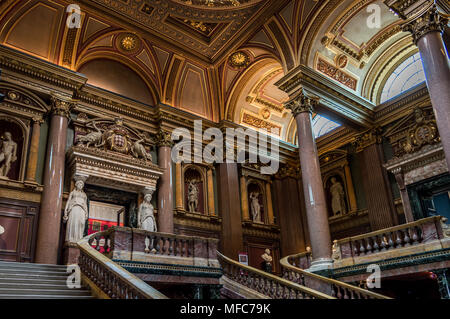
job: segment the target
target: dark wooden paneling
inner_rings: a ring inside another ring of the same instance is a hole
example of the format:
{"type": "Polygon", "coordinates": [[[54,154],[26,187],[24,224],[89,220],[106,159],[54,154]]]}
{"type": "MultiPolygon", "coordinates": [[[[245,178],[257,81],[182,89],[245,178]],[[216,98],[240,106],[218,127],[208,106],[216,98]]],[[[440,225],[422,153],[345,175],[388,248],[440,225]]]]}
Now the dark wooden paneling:
{"type": "Polygon", "coordinates": [[[34,262],[35,245],[39,207],[39,204],[30,202],[18,201],[0,198],[0,223],[5,229],[5,233],[0,236],[0,260],[4,260],[24,262],[34,262]]]}

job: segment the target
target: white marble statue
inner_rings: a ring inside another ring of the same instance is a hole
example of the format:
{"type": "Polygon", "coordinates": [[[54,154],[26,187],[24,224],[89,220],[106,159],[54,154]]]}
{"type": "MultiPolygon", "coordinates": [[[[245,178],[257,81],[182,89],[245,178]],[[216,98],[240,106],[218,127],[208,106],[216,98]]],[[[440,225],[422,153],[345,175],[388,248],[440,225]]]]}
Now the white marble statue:
{"type": "Polygon", "coordinates": [[[17,145],[12,139],[12,134],[9,132],[5,132],[0,146],[0,177],[7,177],[8,174],[11,168],[11,164],[17,160],[17,145]]]}
{"type": "Polygon", "coordinates": [[[148,231],[153,232],[157,232],[157,226],[155,218],[153,213],[154,209],[153,205],[151,204],[152,194],[146,194],[143,201],[139,207],[138,214],[138,228],[148,231]]]}
{"type": "Polygon", "coordinates": [[[63,220],[65,222],[67,222],[66,233],[66,242],[76,242],[83,238],[86,221],[88,218],[87,196],[83,190],[84,182],[78,179],[75,184],[75,189],[71,192],[67,201],[64,213],[63,220]]]}
{"type": "Polygon", "coordinates": [[[251,210],[252,218],[253,222],[261,222],[260,213],[261,208],[259,202],[259,192],[253,192],[250,194],[251,206],[251,210]]]}
{"type": "Polygon", "coordinates": [[[345,195],[343,187],[341,183],[337,181],[335,177],[332,177],[331,180],[332,186],[331,184],[330,191],[331,195],[332,199],[331,198],[331,203],[333,214],[334,215],[341,214],[345,214],[346,212],[345,199],[345,195]]]}
{"type": "Polygon", "coordinates": [[[194,182],[193,180],[189,182],[188,189],[188,200],[189,212],[193,213],[197,212],[198,208],[198,199],[199,191],[195,181],[194,182]]]}

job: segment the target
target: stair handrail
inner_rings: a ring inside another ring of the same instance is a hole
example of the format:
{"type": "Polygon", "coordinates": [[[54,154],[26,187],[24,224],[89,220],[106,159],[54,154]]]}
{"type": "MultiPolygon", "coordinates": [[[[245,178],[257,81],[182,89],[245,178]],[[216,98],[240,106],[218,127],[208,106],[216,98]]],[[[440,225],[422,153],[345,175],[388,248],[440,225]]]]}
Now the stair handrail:
{"type": "Polygon", "coordinates": [[[331,287],[331,295],[335,295],[339,299],[393,299],[391,298],[344,282],[343,282],[307,271],[290,264],[289,260],[297,258],[306,254],[303,252],[298,254],[287,256],[280,260],[280,264],[283,269],[283,277],[292,280],[298,280],[302,277],[302,282],[306,287],[308,284],[308,280],[305,280],[305,277],[320,283],[324,283],[326,287],[331,287]],[[292,272],[300,276],[293,276],[292,272]]]}
{"type": "Polygon", "coordinates": [[[238,283],[258,292],[274,299],[307,299],[311,298],[316,299],[336,299],[336,298],[285,279],[244,264],[240,263],[225,256],[219,252],[217,252],[217,257],[222,267],[224,276],[238,283]],[[235,270],[239,270],[238,274],[235,270]]]}
{"type": "Polygon", "coordinates": [[[80,251],[79,264],[81,272],[107,295],[111,298],[116,299],[168,299],[165,295],[160,292],[126,270],[99,251],[102,249],[106,254],[111,250],[109,237],[115,229],[111,228],[105,231],[95,233],[85,237],[76,243],[80,251]],[[91,246],[95,239],[97,250],[91,246]],[[100,246],[97,244],[104,240],[104,244],[100,246]]]}

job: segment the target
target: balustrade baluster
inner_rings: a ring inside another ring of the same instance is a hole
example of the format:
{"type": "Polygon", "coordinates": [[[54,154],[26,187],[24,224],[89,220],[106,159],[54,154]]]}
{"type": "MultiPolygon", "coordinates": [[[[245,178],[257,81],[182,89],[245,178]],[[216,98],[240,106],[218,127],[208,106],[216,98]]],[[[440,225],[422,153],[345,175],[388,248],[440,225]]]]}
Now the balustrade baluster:
{"type": "Polygon", "coordinates": [[[397,231],[395,232],[396,236],[396,241],[397,247],[402,245],[402,239],[400,235],[401,232],[399,231],[397,231]]]}
{"type": "Polygon", "coordinates": [[[374,243],[373,247],[374,249],[374,253],[379,252],[379,247],[378,240],[379,242],[379,237],[378,235],[374,237],[374,243]]]}
{"type": "Polygon", "coordinates": [[[411,242],[409,235],[409,230],[408,228],[404,230],[404,238],[405,246],[409,246],[411,245],[410,240],[411,242]]]}
{"type": "Polygon", "coordinates": [[[392,236],[393,234],[392,233],[388,233],[388,249],[390,248],[394,248],[394,241],[392,240],[392,236]]]}
{"type": "Polygon", "coordinates": [[[372,246],[371,246],[370,242],[372,238],[367,238],[366,240],[367,244],[366,248],[367,254],[370,254],[372,250],[372,246]]]}
{"type": "Polygon", "coordinates": [[[411,229],[412,233],[411,240],[412,238],[412,243],[413,245],[417,245],[419,242],[419,237],[417,233],[417,229],[416,227],[412,227],[411,229]]]}
{"type": "Polygon", "coordinates": [[[360,245],[359,251],[360,255],[364,255],[366,250],[364,244],[364,240],[361,240],[359,241],[360,245]]]}

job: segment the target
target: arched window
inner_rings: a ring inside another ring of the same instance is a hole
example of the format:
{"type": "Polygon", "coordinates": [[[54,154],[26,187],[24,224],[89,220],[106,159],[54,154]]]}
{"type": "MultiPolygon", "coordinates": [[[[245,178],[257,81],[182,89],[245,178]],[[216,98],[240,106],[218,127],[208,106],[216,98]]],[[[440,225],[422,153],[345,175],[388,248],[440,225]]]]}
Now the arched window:
{"type": "Polygon", "coordinates": [[[420,84],[425,81],[425,75],[423,70],[422,61],[419,53],[416,53],[408,58],[397,67],[390,76],[384,86],[380,99],[380,103],[382,103],[397,96],[401,94],[407,90],[420,84]]]}
{"type": "Polygon", "coordinates": [[[318,114],[314,114],[312,121],[314,137],[317,138],[326,134],[337,128],[342,125],[330,120],[325,117],[318,114]]]}

